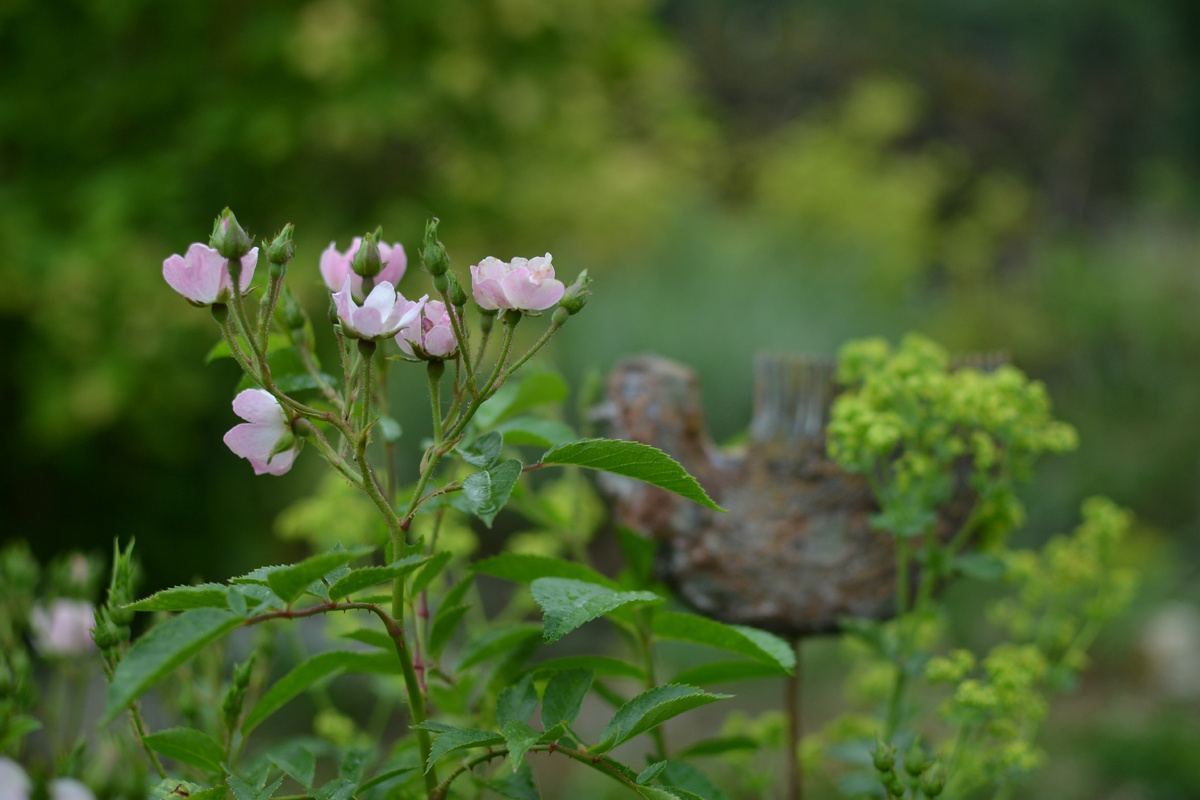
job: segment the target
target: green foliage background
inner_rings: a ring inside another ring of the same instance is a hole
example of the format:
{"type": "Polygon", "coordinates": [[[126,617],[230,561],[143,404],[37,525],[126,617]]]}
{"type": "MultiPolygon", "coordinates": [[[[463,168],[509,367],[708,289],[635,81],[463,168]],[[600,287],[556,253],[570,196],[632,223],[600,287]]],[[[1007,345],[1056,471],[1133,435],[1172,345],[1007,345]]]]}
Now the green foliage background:
{"type": "MultiPolygon", "coordinates": [[[[684,360],[699,369],[716,438],[737,434],[749,419],[752,354],[760,349],[832,354],[847,337],[923,331],[956,351],[1005,350],[1030,374],[1046,381],[1060,416],[1078,427],[1082,449],[1045,470],[1028,497],[1035,536],[1070,527],[1078,498],[1101,491],[1137,512],[1150,550],[1179,565],[1167,571],[1157,596],[1195,596],[1200,447],[1200,7],[1186,0],[969,3],[683,0],[507,0],[398,3],[368,0],[160,3],[147,0],[8,0],[0,6],[0,410],[10,426],[0,441],[3,538],[27,538],[42,556],[73,546],[104,549],[114,536],[137,535],[151,590],[200,575],[222,579],[268,559],[276,513],[316,482],[315,458],[282,480],[256,479],[219,441],[231,423],[232,364],[201,365],[216,330],[161,283],[161,259],[205,235],[212,216],[226,204],[260,237],[294,221],[300,248],[292,275],[318,319],[325,301],[315,267],[320,249],[379,224],[414,255],[424,217],[436,214],[458,270],[490,253],[503,258],[551,251],[564,278],[588,267],[597,280],[592,304],[564,330],[551,355],[572,376],[648,349],[684,360]]],[[[411,454],[424,431],[421,399],[399,405],[411,454]]],[[[424,292],[415,264],[403,289],[424,292]]]]}

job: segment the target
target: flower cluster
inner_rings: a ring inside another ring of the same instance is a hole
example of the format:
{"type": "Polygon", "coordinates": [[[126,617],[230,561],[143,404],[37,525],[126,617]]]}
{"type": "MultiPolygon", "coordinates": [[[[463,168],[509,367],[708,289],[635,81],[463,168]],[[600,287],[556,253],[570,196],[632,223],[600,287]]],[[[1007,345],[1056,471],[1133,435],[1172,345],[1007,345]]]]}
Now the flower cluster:
{"type": "MultiPolygon", "coordinates": [[[[227,432],[223,441],[237,455],[249,460],[256,474],[282,475],[290,470],[302,443],[292,431],[312,434],[313,428],[295,422],[307,412],[283,394],[268,357],[275,347],[266,336],[275,321],[275,308],[282,307],[282,323],[298,355],[303,345],[309,353],[307,388],[322,388],[326,399],[332,398],[349,425],[348,409],[363,402],[357,387],[347,385],[341,398],[317,368],[306,329],[307,317],[293,295],[281,285],[294,251],[290,224],[264,248],[270,267],[269,283],[260,299],[257,322],[251,320],[243,298],[250,293],[260,250],[227,208],[217,219],[208,245],[194,242],[182,257],[176,253],[163,262],[163,276],[169,285],[195,306],[210,306],[221,327],[227,349],[259,388],[243,390],[233,401],[233,411],[245,421],[227,432]]],[[[403,356],[435,362],[459,358],[469,331],[464,314],[468,294],[449,271],[449,259],[436,234],[437,220],[430,221],[420,259],[443,300],[408,299],[397,289],[407,270],[407,255],[401,243],[381,243],[379,230],[354,239],[344,252],[333,242],[319,255],[318,271],[330,294],[346,379],[356,378],[370,392],[370,363],[378,343],[393,338],[403,356]],[[362,361],[345,347],[345,339],[358,340],[362,361]]],[[[550,253],[530,259],[518,257],[506,262],[490,256],[470,267],[472,294],[483,317],[484,345],[497,311],[534,313],[561,305],[553,317],[551,333],[582,308],[588,292],[586,272],[569,288],[556,278],[550,253]]],[[[366,428],[368,414],[355,423],[366,428]]]]}

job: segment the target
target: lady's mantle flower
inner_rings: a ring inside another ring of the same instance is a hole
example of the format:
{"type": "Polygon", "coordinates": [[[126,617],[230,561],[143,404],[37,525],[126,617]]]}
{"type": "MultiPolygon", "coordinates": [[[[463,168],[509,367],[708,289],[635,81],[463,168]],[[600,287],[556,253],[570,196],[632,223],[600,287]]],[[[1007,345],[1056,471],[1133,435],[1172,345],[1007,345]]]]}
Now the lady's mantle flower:
{"type": "Polygon", "coordinates": [[[450,317],[443,302],[435,300],[426,302],[418,318],[403,328],[396,337],[396,342],[405,354],[426,358],[444,359],[452,356],[457,349],[457,341],[454,335],[450,317]]]}
{"type": "MultiPolygon", "coordinates": [[[[194,305],[203,307],[218,303],[228,303],[233,297],[232,284],[227,261],[216,249],[200,243],[193,243],[183,257],[175,253],[163,262],[163,277],[170,286],[194,305]]],[[[257,262],[258,248],[254,247],[241,260],[242,268],[238,283],[240,292],[245,293],[249,289],[257,262]]]]}
{"type": "Polygon", "coordinates": [[[48,656],[73,657],[83,655],[94,648],[91,633],[95,623],[95,610],[92,604],[85,601],[64,599],[57,599],[51,603],[49,610],[39,605],[33,608],[30,614],[30,622],[38,652],[48,656]]]}
{"type": "Polygon", "coordinates": [[[281,475],[289,471],[300,449],[291,431],[288,418],[279,402],[267,391],[260,389],[247,389],[237,395],[232,404],[234,412],[247,422],[236,426],[225,434],[223,441],[236,455],[250,461],[257,476],[266,473],[281,475]]]}
{"type": "Polygon", "coordinates": [[[516,258],[507,263],[489,256],[478,264],[470,267],[474,298],[481,307],[488,310],[510,309],[523,310],[542,310],[554,305],[562,298],[565,288],[562,282],[555,279],[551,256],[548,252],[544,257],[536,257],[532,259],[516,258]]]}
{"type": "Polygon", "coordinates": [[[355,338],[378,340],[391,337],[418,318],[421,310],[427,300],[428,294],[416,301],[409,301],[396,292],[392,284],[385,281],[377,284],[360,307],[352,297],[352,278],[346,277],[341,290],[332,295],[345,335],[355,338]]]}
{"type": "MultiPolygon", "coordinates": [[[[359,300],[363,299],[363,278],[352,270],[351,262],[361,245],[362,237],[355,237],[349,249],[344,254],[336,249],[336,242],[332,242],[320,257],[319,268],[324,281],[330,292],[338,292],[344,284],[346,279],[350,278],[353,297],[359,300]]],[[[376,285],[386,282],[396,287],[406,271],[407,261],[403,246],[398,243],[390,245],[380,242],[378,246],[383,265],[382,270],[375,277],[376,285]]]]}

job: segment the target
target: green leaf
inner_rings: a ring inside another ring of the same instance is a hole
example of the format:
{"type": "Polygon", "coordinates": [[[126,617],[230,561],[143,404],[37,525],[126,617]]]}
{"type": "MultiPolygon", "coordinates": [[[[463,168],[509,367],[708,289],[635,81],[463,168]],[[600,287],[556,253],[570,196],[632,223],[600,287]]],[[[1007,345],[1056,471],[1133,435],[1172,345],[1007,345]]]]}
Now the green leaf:
{"type": "MultiPolygon", "coordinates": [[[[244,617],[248,614],[249,606],[247,602],[245,593],[237,587],[232,586],[228,588],[226,595],[226,601],[229,608],[233,613],[240,617],[244,617]]],[[[255,607],[259,603],[255,601],[255,607]]]]}
{"type": "Polygon", "coordinates": [[[447,607],[443,604],[438,610],[430,631],[428,646],[430,655],[435,659],[439,658],[447,645],[464,616],[472,606],[464,604],[447,607]]]}
{"type": "Polygon", "coordinates": [[[760,678],[781,675],[781,671],[775,664],[759,661],[732,660],[705,663],[681,671],[672,678],[672,682],[703,686],[716,683],[760,678]]]}
{"type": "Polygon", "coordinates": [[[282,783],[283,779],[282,775],[272,783],[260,788],[235,775],[230,775],[227,779],[228,786],[234,793],[236,800],[266,800],[272,796],[282,783]]]}
{"type": "Polygon", "coordinates": [[[532,582],[530,589],[534,600],[544,611],[545,642],[551,643],[584,624],[617,608],[630,603],[660,602],[661,598],[649,591],[621,592],[602,585],[564,578],[538,578],[532,582]]]}
{"type": "Polygon", "coordinates": [[[984,581],[995,581],[1005,576],[1008,570],[1007,563],[1002,559],[994,555],[986,553],[967,553],[954,559],[954,567],[965,576],[984,581]]]}
{"type": "Polygon", "coordinates": [[[676,684],[669,684],[646,691],[632,699],[619,709],[602,732],[601,741],[589,749],[592,753],[603,753],[659,725],[666,720],[685,712],[721,699],[728,699],[731,695],[708,693],[696,687],[676,684]]]}
{"type": "MultiPolygon", "coordinates": [[[[232,358],[232,353],[226,340],[222,337],[208,352],[205,357],[206,364],[221,358],[232,358]]],[[[274,332],[268,334],[267,350],[268,354],[290,345],[290,340],[285,334],[274,332]]],[[[249,347],[245,339],[239,335],[238,341],[248,353],[249,347]]]]}
{"type": "Polygon", "coordinates": [[[211,772],[221,772],[224,758],[224,751],[221,745],[209,735],[191,728],[177,727],[147,735],[144,740],[147,746],[164,756],[211,772]]]}
{"type": "Polygon", "coordinates": [[[616,530],[619,547],[635,587],[643,587],[650,583],[653,575],[653,567],[658,548],[656,542],[624,526],[620,526],[616,530]]]}
{"type": "Polygon", "coordinates": [[[370,646],[391,651],[394,646],[393,640],[384,632],[373,628],[361,628],[356,630],[342,634],[341,638],[349,639],[361,642],[370,646]]]}
{"type": "Polygon", "coordinates": [[[728,625],[698,615],[674,612],[663,612],[655,615],[652,624],[653,633],[660,638],[696,643],[738,654],[760,661],[777,664],[780,672],[791,673],[795,665],[795,655],[791,646],[783,639],[767,632],[745,626],[728,625]]]}
{"type": "Polygon", "coordinates": [[[6,733],[0,740],[0,754],[22,738],[42,728],[42,723],[34,717],[27,715],[15,715],[8,720],[6,733]]]}
{"type": "Polygon", "coordinates": [[[336,778],[313,792],[313,796],[314,800],[349,800],[353,796],[356,785],[355,781],[345,778],[336,778]]]}
{"type": "Polygon", "coordinates": [[[456,673],[496,656],[509,651],[528,641],[541,635],[542,631],[540,626],[527,623],[520,623],[491,630],[465,648],[455,669],[456,673]]]}
{"type": "Polygon", "coordinates": [[[330,651],[315,655],[295,667],[266,691],[247,715],[241,729],[243,736],[247,736],[254,728],[284,704],[308,688],[317,681],[333,673],[345,669],[351,662],[360,658],[363,654],[350,651],[330,651]]]}
{"type": "Polygon", "coordinates": [[[503,386],[477,410],[473,420],[482,429],[489,429],[504,420],[522,413],[537,406],[560,403],[567,398],[569,391],[567,384],[556,372],[528,372],[519,383],[508,383],[503,386]]]}
{"type": "Polygon", "coordinates": [[[600,573],[583,564],[544,556],[528,554],[505,553],[476,562],[470,566],[471,571],[522,583],[529,583],[538,578],[550,577],[574,579],[602,585],[615,589],[619,588],[616,583],[600,573]]]}
{"type": "Polygon", "coordinates": [[[529,667],[537,679],[561,670],[586,669],[601,677],[626,677],[644,681],[646,676],[640,667],[620,659],[602,656],[568,656],[545,660],[529,667]]]}
{"type": "Polygon", "coordinates": [[[504,437],[499,432],[491,432],[478,437],[470,445],[457,447],[456,451],[465,462],[480,469],[485,470],[497,463],[502,450],[504,437]]]}
{"type": "Polygon", "coordinates": [[[352,570],[335,582],[329,589],[328,593],[331,600],[337,599],[407,574],[421,566],[429,560],[427,556],[417,554],[401,559],[386,566],[371,566],[352,570]]]}
{"type": "MultiPolygon", "coordinates": [[[[320,383],[307,370],[295,347],[283,347],[269,354],[267,359],[274,385],[282,393],[291,393],[320,388],[320,383]]],[[[238,385],[234,393],[259,386],[248,376],[244,376],[238,385]]],[[[319,373],[324,381],[330,385],[337,385],[338,381],[328,374],[319,373]]]]}
{"type": "Polygon", "coordinates": [[[681,789],[705,800],[728,800],[727,796],[722,790],[715,786],[705,774],[691,765],[672,760],[668,762],[661,779],[668,789],[675,791],[681,789]]]}
{"type": "Polygon", "coordinates": [[[595,675],[590,669],[569,669],[553,673],[545,688],[542,700],[541,720],[544,728],[549,728],[559,723],[572,724],[580,712],[584,699],[592,685],[595,675]]]}
{"type": "Polygon", "coordinates": [[[132,702],[213,641],[222,637],[240,625],[243,620],[227,611],[209,608],[186,611],[160,624],[137,640],[115,671],[107,692],[106,710],[101,720],[101,725],[110,722],[132,702]]]}
{"type": "Polygon", "coordinates": [[[411,774],[418,770],[414,767],[395,767],[397,768],[388,769],[369,780],[363,783],[359,790],[361,794],[376,786],[402,778],[411,774]]]}
{"type": "Polygon", "coordinates": [[[293,744],[286,747],[267,752],[267,758],[280,769],[306,788],[311,788],[314,779],[316,759],[312,751],[299,744],[293,744]]]}
{"type": "Polygon", "coordinates": [[[541,464],[574,465],[604,471],[640,480],[694,501],[711,509],[721,512],[725,510],[711,500],[699,483],[668,455],[654,447],[636,442],[607,439],[584,439],[553,448],[542,457],[541,464]]]}
{"type": "Polygon", "coordinates": [[[711,738],[697,742],[674,755],[676,759],[682,759],[718,755],[728,752],[739,750],[758,750],[761,742],[753,738],[745,736],[731,736],[711,738]]]}
{"type": "Polygon", "coordinates": [[[527,673],[517,683],[503,689],[499,694],[496,707],[497,721],[502,730],[507,722],[515,720],[525,723],[531,716],[538,703],[538,696],[532,680],[532,675],[527,673]]]}
{"type": "Polygon", "coordinates": [[[310,557],[296,564],[269,572],[264,576],[268,585],[285,603],[290,604],[306,590],[310,584],[323,578],[327,573],[356,559],[370,554],[375,549],[368,546],[359,546],[350,549],[336,550],[310,557]]]}
{"type": "Polygon", "coordinates": [[[495,517],[506,503],[522,471],[522,465],[520,461],[513,459],[495,465],[485,470],[471,474],[463,482],[463,495],[472,514],[480,518],[490,528],[495,517]]]}
{"type": "Polygon", "coordinates": [[[542,796],[533,783],[531,769],[528,762],[521,762],[512,775],[505,774],[504,777],[492,779],[486,782],[486,786],[493,791],[511,800],[543,800],[542,796]]]}
{"type": "Polygon", "coordinates": [[[537,743],[542,734],[530,727],[527,723],[517,720],[510,720],[502,726],[505,743],[509,750],[508,759],[515,773],[519,766],[524,761],[524,757],[530,747],[537,743]]]}
{"type": "Polygon", "coordinates": [[[219,786],[192,792],[189,796],[188,800],[225,800],[229,790],[224,786],[219,786]]]}
{"type": "Polygon", "coordinates": [[[636,783],[639,785],[645,784],[657,777],[667,765],[667,761],[658,761],[645,768],[636,778],[636,783]]]}
{"type": "Polygon", "coordinates": [[[638,787],[639,793],[648,800],[711,800],[704,797],[678,787],[670,786],[661,786],[646,785],[638,787]]]}
{"type": "Polygon", "coordinates": [[[175,586],[123,607],[135,611],[180,611],[201,608],[228,608],[227,597],[228,587],[218,584],[207,583],[194,586],[175,586]]]}
{"type": "Polygon", "coordinates": [[[428,762],[426,766],[426,773],[433,767],[436,761],[443,756],[456,750],[477,747],[489,747],[501,745],[505,743],[504,737],[492,732],[476,729],[449,728],[439,734],[433,742],[428,762]]]}
{"type": "Polygon", "coordinates": [[[410,593],[414,596],[425,590],[442,571],[453,556],[452,551],[441,551],[430,557],[428,561],[414,577],[411,584],[410,593]]]}
{"type": "Polygon", "coordinates": [[[503,434],[505,443],[516,445],[529,445],[544,448],[549,448],[576,440],[578,435],[571,427],[560,421],[525,415],[507,421],[497,426],[496,431],[503,434]]]}

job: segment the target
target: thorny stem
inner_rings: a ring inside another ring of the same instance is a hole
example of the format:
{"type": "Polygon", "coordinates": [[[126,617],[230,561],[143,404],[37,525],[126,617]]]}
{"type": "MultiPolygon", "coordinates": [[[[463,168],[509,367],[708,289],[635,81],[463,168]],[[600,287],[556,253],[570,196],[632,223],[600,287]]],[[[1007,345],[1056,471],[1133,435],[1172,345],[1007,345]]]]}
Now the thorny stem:
{"type": "MultiPolygon", "coordinates": [[[[599,771],[637,792],[639,786],[624,774],[611,759],[605,756],[594,756],[583,751],[553,743],[532,745],[527,752],[540,752],[559,753],[599,771]]],[[[452,783],[457,777],[479,765],[498,757],[503,757],[509,754],[508,748],[500,747],[469,759],[449,774],[430,796],[431,800],[444,800],[452,783]]]]}
{"type": "MultiPolygon", "coordinates": [[[[278,301],[287,270],[287,264],[281,264],[278,275],[270,275],[266,302],[260,304],[259,311],[259,319],[260,337],[265,349],[267,344],[272,320],[278,301]]],[[[272,263],[271,267],[276,266],[272,263]]]]}

